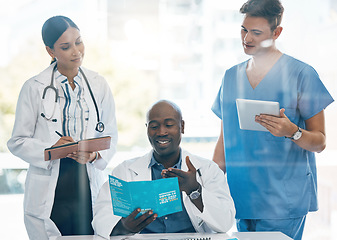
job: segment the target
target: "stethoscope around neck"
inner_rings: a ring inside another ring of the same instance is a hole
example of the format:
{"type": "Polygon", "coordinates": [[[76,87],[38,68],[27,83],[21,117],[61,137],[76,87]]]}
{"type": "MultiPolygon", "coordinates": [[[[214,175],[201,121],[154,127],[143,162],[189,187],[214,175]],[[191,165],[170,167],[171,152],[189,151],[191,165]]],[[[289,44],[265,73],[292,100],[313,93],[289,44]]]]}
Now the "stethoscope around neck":
{"type": "MultiPolygon", "coordinates": [[[[55,102],[53,112],[51,116],[49,117],[48,117],[43,113],[40,115],[48,121],[57,122],[57,119],[54,119],[52,118],[54,114],[56,108],[56,104],[59,97],[58,90],[54,85],[53,83],[54,81],[54,73],[57,66],[56,63],[52,71],[51,77],[51,81],[49,86],[45,87],[44,91],[43,92],[42,99],[44,99],[46,94],[46,93],[49,89],[54,91],[55,93],[55,102]]],[[[83,77],[87,85],[96,110],[97,118],[97,123],[95,129],[95,130],[99,132],[103,132],[105,128],[104,124],[100,120],[99,113],[98,109],[97,104],[90,86],[86,76],[80,67],[79,66],[79,70],[83,77]]]]}

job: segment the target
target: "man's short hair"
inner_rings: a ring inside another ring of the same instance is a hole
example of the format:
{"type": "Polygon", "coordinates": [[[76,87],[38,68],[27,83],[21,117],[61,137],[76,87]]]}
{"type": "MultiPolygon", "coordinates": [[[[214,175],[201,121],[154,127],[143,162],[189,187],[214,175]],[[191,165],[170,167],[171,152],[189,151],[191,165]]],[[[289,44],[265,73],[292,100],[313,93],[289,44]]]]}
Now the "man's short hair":
{"type": "Polygon", "coordinates": [[[268,21],[270,25],[271,31],[274,31],[281,23],[284,10],[283,6],[279,0],[249,0],[245,3],[244,3],[240,9],[240,13],[245,14],[252,17],[260,17],[264,18],[268,21]]]}
{"type": "Polygon", "coordinates": [[[166,103],[170,105],[176,112],[177,114],[177,119],[178,117],[179,121],[182,121],[182,114],[181,110],[179,106],[173,102],[168,100],[163,99],[161,100],[160,100],[156,102],[151,106],[147,112],[146,116],[146,120],[148,123],[149,119],[149,115],[151,111],[154,106],[160,103],[166,103]]]}

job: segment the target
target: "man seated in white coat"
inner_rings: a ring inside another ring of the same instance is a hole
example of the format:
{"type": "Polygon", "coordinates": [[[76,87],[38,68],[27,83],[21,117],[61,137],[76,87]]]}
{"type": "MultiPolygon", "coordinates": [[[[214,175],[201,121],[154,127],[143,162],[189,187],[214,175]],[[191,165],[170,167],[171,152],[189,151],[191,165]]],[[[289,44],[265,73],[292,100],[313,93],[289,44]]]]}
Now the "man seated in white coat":
{"type": "Polygon", "coordinates": [[[96,234],[106,238],[112,235],[122,235],[138,233],[173,233],[196,232],[227,232],[232,226],[234,222],[235,211],[234,204],[229,191],[226,176],[214,162],[191,154],[180,148],[181,136],[184,132],[184,121],[179,107],[173,103],[165,100],[161,100],[155,103],[147,113],[147,134],[153,150],[144,156],[125,161],[119,165],[113,170],[112,175],[126,181],[136,181],[153,180],[162,178],[177,177],[181,193],[183,210],[179,212],[160,217],[152,211],[148,211],[139,217],[135,218],[141,209],[135,209],[126,219],[113,214],[110,192],[108,182],[103,185],[94,207],[94,216],[92,224],[96,234]]]}

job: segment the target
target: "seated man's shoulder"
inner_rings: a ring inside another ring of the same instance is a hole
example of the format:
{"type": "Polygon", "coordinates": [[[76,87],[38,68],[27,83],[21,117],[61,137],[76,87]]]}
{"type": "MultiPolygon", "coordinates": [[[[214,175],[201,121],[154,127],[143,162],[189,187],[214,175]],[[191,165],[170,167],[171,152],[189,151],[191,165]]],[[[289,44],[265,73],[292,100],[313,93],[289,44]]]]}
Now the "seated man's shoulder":
{"type": "Polygon", "coordinates": [[[129,168],[134,165],[135,166],[140,165],[144,165],[144,160],[150,158],[148,153],[142,156],[139,156],[129,159],[123,161],[118,165],[114,168],[116,169],[129,168]]]}

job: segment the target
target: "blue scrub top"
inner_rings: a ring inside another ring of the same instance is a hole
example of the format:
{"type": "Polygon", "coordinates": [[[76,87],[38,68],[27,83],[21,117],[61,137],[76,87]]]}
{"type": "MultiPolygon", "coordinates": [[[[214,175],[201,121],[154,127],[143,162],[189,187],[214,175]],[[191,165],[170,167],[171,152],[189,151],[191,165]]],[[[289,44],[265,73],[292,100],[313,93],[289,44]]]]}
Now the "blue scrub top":
{"type": "Polygon", "coordinates": [[[283,54],[277,62],[254,90],[251,86],[246,73],[247,61],[237,65],[226,71],[219,91],[212,108],[214,113],[223,120],[223,127],[225,154],[228,183],[236,208],[236,219],[280,219],[304,216],[309,211],[317,211],[316,173],[315,153],[304,150],[290,140],[283,137],[276,137],[268,132],[240,130],[236,105],[236,98],[272,101],[280,102],[280,108],[285,108],[285,113],[288,118],[299,127],[305,129],[305,121],[317,114],[333,102],[333,99],[321,81],[316,71],[309,65],[287,55],[283,54]]]}

